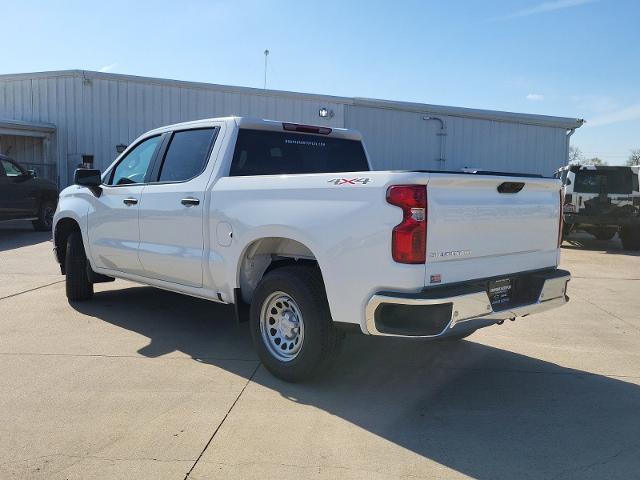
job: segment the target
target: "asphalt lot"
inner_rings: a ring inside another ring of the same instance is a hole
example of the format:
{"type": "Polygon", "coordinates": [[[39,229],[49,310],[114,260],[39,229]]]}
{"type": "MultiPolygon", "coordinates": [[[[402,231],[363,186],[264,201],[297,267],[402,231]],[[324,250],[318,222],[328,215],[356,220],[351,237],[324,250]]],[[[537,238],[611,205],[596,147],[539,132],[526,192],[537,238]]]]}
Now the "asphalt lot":
{"type": "Polygon", "coordinates": [[[97,286],[93,301],[71,306],[65,299],[63,279],[52,257],[49,235],[34,232],[29,226],[15,222],[0,226],[0,479],[185,479],[222,478],[329,478],[352,479],[420,478],[537,479],[637,478],[640,470],[640,255],[622,251],[618,241],[601,242],[582,237],[563,247],[563,266],[573,273],[569,291],[571,302],[561,309],[482,330],[459,343],[425,343],[350,335],[334,368],[310,384],[290,385],[275,379],[257,363],[246,327],[235,325],[230,308],[121,281],[97,286]]]}

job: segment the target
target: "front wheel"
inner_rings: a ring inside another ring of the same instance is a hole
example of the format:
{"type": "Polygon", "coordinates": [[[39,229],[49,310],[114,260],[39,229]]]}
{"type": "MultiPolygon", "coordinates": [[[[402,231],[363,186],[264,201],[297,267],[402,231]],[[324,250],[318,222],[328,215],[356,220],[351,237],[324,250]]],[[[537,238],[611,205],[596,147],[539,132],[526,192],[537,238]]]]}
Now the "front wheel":
{"type": "Polygon", "coordinates": [[[73,301],[89,300],[94,294],[93,286],[88,277],[87,260],[80,232],[74,232],[69,235],[67,241],[65,261],[66,289],[66,293],[68,300],[73,301]]]}
{"type": "Polygon", "coordinates": [[[333,326],[321,274],[317,268],[310,266],[287,266],[273,270],[265,275],[255,291],[252,299],[250,317],[250,328],[254,346],[263,365],[275,376],[289,382],[295,382],[308,379],[332,358],[337,349],[341,335],[333,326]]]}

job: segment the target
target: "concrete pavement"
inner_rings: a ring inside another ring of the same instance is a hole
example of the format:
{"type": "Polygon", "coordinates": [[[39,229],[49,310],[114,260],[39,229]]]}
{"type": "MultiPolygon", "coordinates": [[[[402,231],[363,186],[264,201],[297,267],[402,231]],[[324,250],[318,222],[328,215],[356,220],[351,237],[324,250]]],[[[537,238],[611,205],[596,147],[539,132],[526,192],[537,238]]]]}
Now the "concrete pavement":
{"type": "Polygon", "coordinates": [[[0,230],[0,479],[101,479],[306,478],[477,478],[481,479],[546,478],[634,478],[640,467],[640,256],[621,250],[618,242],[600,242],[578,237],[563,247],[563,266],[575,274],[570,286],[571,303],[562,309],[481,330],[462,342],[426,343],[350,335],[331,370],[312,382],[294,386],[275,379],[255,360],[246,326],[235,326],[230,308],[122,281],[97,286],[93,301],[68,305],[47,236],[15,225],[0,230]]]}

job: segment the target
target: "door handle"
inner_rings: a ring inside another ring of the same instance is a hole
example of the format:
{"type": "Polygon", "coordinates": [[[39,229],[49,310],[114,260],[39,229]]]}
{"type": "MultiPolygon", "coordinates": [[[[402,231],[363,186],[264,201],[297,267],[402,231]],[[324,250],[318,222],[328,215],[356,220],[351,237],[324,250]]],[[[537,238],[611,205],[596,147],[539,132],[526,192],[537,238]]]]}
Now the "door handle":
{"type": "Polygon", "coordinates": [[[181,204],[188,207],[193,206],[199,205],[200,201],[199,199],[193,198],[185,198],[181,200],[181,204]]]}
{"type": "Polygon", "coordinates": [[[127,198],[123,200],[123,203],[128,206],[135,205],[139,202],[138,201],[136,198],[127,198]]]}

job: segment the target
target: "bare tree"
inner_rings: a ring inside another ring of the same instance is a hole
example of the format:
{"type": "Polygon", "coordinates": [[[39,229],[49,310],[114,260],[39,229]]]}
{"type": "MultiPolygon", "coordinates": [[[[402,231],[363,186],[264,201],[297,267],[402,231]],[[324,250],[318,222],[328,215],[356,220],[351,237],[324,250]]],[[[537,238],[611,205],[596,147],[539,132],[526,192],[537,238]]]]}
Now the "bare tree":
{"type": "Polygon", "coordinates": [[[640,149],[632,149],[627,161],[626,165],[631,166],[639,166],[640,164],[640,149]]]}
{"type": "Polygon", "coordinates": [[[584,156],[582,152],[578,147],[572,145],[570,146],[569,147],[569,164],[581,164],[584,159],[584,156]]]}
{"type": "Polygon", "coordinates": [[[594,165],[599,166],[597,165],[603,166],[607,165],[607,162],[597,157],[593,157],[593,158],[583,160],[583,165],[594,165]]]}

